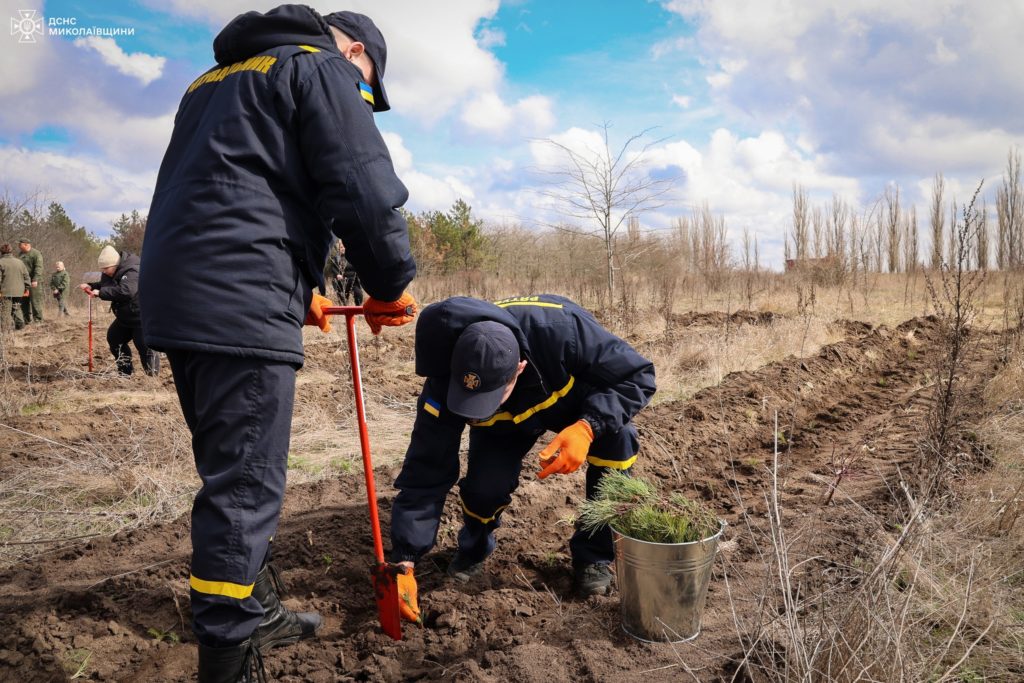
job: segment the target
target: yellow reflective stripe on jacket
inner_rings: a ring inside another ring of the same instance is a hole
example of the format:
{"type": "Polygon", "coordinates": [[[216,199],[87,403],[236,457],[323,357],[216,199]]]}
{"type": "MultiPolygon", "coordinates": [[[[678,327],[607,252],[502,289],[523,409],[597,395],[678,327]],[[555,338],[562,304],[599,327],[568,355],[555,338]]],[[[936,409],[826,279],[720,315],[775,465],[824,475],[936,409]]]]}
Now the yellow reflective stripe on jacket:
{"type": "Polygon", "coordinates": [[[265,55],[253,57],[218,69],[214,69],[202,75],[190,84],[187,92],[191,92],[202,85],[221,81],[229,75],[242,71],[255,71],[266,74],[276,61],[276,57],[265,55]]]}
{"type": "Polygon", "coordinates": [[[298,47],[311,53],[317,53],[321,50],[317,48],[309,45],[298,45],[298,47]]]}
{"type": "Polygon", "coordinates": [[[504,308],[510,306],[533,306],[553,308],[563,308],[563,304],[557,303],[540,301],[540,296],[535,295],[533,296],[528,296],[512,297],[492,302],[497,306],[504,308]]]}
{"type": "Polygon", "coordinates": [[[570,376],[569,380],[563,388],[553,393],[546,399],[542,402],[519,414],[514,416],[510,413],[505,411],[496,414],[490,418],[481,422],[471,423],[471,426],[478,427],[484,427],[491,426],[499,421],[512,421],[516,424],[521,423],[536,413],[551,406],[570,391],[574,384],[574,377],[570,376]]]}
{"type": "Polygon", "coordinates": [[[591,456],[587,456],[587,462],[592,465],[607,467],[614,469],[624,470],[630,468],[635,462],[638,456],[634,454],[634,456],[625,461],[608,460],[591,456]]]}
{"type": "Polygon", "coordinates": [[[212,595],[219,595],[233,598],[241,600],[249,597],[252,593],[254,584],[244,585],[228,582],[207,581],[190,574],[190,587],[194,590],[201,593],[212,595]]]}
{"type": "Polygon", "coordinates": [[[510,301],[512,302],[499,303],[495,305],[504,308],[511,306],[531,306],[555,308],[563,308],[562,304],[543,302],[528,302],[510,301]]]}
{"type": "Polygon", "coordinates": [[[464,501],[460,495],[460,501],[463,511],[466,515],[475,519],[484,524],[494,521],[507,506],[507,505],[500,506],[491,517],[483,517],[469,510],[464,501]]]}

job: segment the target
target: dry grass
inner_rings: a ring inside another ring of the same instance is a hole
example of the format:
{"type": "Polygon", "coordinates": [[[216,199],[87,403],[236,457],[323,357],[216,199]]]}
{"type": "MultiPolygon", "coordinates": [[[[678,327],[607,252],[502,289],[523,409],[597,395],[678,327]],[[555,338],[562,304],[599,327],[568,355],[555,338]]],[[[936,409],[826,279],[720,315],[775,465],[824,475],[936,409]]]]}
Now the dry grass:
{"type": "Polygon", "coordinates": [[[790,516],[768,492],[770,532],[754,536],[765,565],[769,588],[727,586],[735,606],[736,629],[747,656],[738,669],[753,681],[932,681],[1018,681],[1024,678],[1024,523],[1020,518],[1024,505],[1024,359],[1019,353],[986,386],[984,412],[988,415],[976,433],[990,447],[994,465],[988,472],[961,482],[956,505],[924,507],[912,498],[907,483],[893,486],[893,493],[908,513],[899,526],[860,506],[839,489],[846,508],[857,512],[858,544],[851,563],[820,557],[822,530],[836,525],[826,507],[809,516],[790,516]]]}
{"type": "Polygon", "coordinates": [[[844,333],[820,316],[804,316],[793,318],[783,318],[766,325],[733,324],[714,327],[696,326],[676,332],[674,340],[656,339],[637,344],[638,350],[653,361],[657,371],[658,387],[654,403],[688,398],[701,389],[718,384],[730,373],[755,369],[790,356],[806,357],[817,353],[821,347],[842,340],[844,333]]]}
{"type": "Polygon", "coordinates": [[[0,428],[6,448],[23,456],[16,467],[11,467],[0,482],[0,566],[89,537],[101,536],[177,517],[188,507],[198,483],[192,462],[190,438],[178,413],[168,411],[153,412],[139,418],[110,409],[64,402],[66,416],[88,409],[104,424],[85,438],[65,440],[40,430],[21,429],[4,423],[0,428]]]}

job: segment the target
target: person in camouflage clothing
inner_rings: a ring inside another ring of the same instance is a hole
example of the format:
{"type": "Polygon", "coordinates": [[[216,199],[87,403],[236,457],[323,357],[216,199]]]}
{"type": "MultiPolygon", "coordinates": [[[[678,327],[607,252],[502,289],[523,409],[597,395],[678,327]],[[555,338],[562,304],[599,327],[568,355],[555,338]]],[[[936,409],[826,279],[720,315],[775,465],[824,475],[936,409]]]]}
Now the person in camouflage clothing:
{"type": "Polygon", "coordinates": [[[51,290],[58,307],[58,314],[62,314],[66,316],[70,315],[66,303],[64,296],[66,291],[70,285],[70,278],[62,261],[57,261],[55,264],[56,271],[51,274],[50,283],[51,290]]]}
{"type": "Polygon", "coordinates": [[[19,239],[20,258],[26,267],[30,277],[29,296],[22,298],[21,305],[26,324],[33,322],[43,322],[43,297],[42,290],[39,286],[44,274],[44,261],[40,252],[31,246],[31,242],[26,238],[19,239]]]}
{"type": "Polygon", "coordinates": [[[25,326],[21,304],[23,296],[30,287],[30,278],[29,273],[23,262],[13,255],[13,250],[10,244],[4,243],[0,248],[0,308],[0,327],[4,332],[8,331],[12,323],[17,331],[25,326]]]}

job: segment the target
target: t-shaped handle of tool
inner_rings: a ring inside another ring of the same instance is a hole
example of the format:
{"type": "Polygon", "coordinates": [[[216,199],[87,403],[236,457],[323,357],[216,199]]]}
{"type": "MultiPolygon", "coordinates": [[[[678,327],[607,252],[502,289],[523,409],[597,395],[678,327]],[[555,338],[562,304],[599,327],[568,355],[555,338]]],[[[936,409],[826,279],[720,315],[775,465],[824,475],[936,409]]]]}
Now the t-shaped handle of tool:
{"type": "Polygon", "coordinates": [[[346,327],[350,357],[360,442],[376,562],[372,575],[380,622],[384,632],[395,640],[401,640],[401,625],[396,576],[397,568],[385,562],[367,424],[361,382],[360,366],[355,328],[355,318],[364,313],[363,306],[332,306],[321,309],[324,315],[345,315],[346,327]]]}

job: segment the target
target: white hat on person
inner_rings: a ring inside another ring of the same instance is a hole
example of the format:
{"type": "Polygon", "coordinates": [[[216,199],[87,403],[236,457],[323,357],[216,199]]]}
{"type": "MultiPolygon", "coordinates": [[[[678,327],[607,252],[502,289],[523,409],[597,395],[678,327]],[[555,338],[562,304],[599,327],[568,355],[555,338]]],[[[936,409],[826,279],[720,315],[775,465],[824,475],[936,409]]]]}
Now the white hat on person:
{"type": "Polygon", "coordinates": [[[102,269],[119,265],[120,260],[120,255],[114,247],[110,245],[105,245],[101,251],[98,258],[98,267],[102,269]]]}

